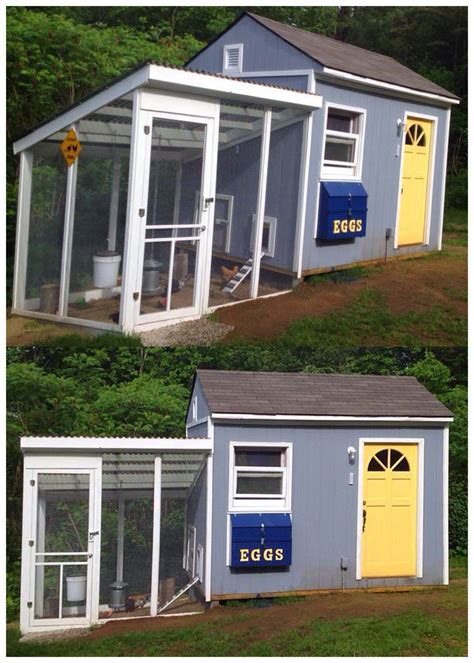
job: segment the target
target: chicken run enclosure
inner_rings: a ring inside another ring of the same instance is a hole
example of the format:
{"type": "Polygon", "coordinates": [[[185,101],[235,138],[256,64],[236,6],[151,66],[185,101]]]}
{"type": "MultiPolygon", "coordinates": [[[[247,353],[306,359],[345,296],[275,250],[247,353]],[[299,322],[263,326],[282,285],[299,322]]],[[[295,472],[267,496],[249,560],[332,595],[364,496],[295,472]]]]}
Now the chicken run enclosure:
{"type": "Polygon", "coordinates": [[[305,122],[311,111],[321,105],[320,97],[304,92],[149,64],[108,86],[40,127],[14,145],[21,158],[18,228],[13,310],[17,313],[108,330],[137,331],[175,320],[196,317],[219,305],[288,290],[294,281],[295,219],[302,214],[299,185],[305,122]],[[283,166],[290,169],[291,177],[283,176],[283,166]]]}
{"type": "Polygon", "coordinates": [[[41,457],[27,455],[25,468],[25,498],[31,500],[32,510],[25,517],[24,532],[28,531],[25,543],[34,559],[28,559],[23,570],[31,578],[23,581],[34,594],[34,603],[25,602],[28,618],[26,624],[38,630],[88,624],[105,619],[156,615],[163,612],[188,613],[201,609],[193,587],[203,579],[209,442],[196,440],[192,449],[186,450],[186,444],[171,440],[148,441],[144,444],[155,451],[135,450],[128,439],[128,450],[120,451],[120,442],[95,440],[95,450],[110,448],[99,455],[41,457]],[[32,552],[31,541],[36,543],[32,552]]]}

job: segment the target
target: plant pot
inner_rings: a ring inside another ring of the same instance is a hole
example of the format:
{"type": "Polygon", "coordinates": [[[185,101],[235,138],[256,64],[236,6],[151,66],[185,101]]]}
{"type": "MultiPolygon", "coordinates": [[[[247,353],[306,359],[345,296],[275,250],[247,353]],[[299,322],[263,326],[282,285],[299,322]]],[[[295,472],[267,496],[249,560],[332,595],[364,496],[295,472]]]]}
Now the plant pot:
{"type": "Polygon", "coordinates": [[[117,580],[110,585],[110,596],[109,607],[114,610],[124,610],[126,606],[128,583],[121,581],[117,580]]]}
{"type": "Polygon", "coordinates": [[[101,288],[114,288],[117,284],[118,276],[121,259],[121,255],[119,253],[112,251],[104,251],[93,254],[93,277],[94,287],[101,288]]]}
{"type": "Polygon", "coordinates": [[[66,578],[66,597],[67,601],[72,602],[83,602],[86,598],[87,576],[72,576],[66,578]]]}

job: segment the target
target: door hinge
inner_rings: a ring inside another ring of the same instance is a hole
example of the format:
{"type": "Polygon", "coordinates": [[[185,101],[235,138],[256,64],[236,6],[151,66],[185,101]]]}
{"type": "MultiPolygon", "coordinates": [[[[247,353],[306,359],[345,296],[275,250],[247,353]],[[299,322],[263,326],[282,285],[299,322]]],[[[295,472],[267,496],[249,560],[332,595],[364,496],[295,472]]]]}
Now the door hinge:
{"type": "Polygon", "coordinates": [[[35,486],[35,482],[36,483],[34,479],[32,479],[31,481],[30,479],[30,484],[31,486],[35,486]]]}
{"type": "Polygon", "coordinates": [[[29,546],[32,547],[34,546],[34,540],[29,540],[29,546]]]}
{"type": "Polygon", "coordinates": [[[140,208],[139,211],[139,215],[140,217],[144,217],[145,215],[145,210],[144,208],[140,208]]]}
{"type": "Polygon", "coordinates": [[[144,127],[144,131],[145,135],[149,135],[150,133],[150,126],[146,125],[144,127]]]}
{"type": "Polygon", "coordinates": [[[27,605],[27,608],[31,609],[33,605],[32,601],[28,601],[26,605],[27,605]]]}
{"type": "Polygon", "coordinates": [[[139,292],[135,292],[134,291],[133,296],[134,301],[138,301],[139,297],[139,292]]]}

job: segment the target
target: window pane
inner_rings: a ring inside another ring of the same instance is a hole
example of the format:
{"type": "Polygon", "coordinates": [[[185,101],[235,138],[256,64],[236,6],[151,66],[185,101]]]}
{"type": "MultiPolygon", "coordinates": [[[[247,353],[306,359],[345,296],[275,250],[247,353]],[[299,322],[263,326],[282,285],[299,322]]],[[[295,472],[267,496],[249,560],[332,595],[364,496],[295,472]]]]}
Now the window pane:
{"type": "Polygon", "coordinates": [[[235,450],[235,466],[272,467],[282,467],[282,452],[278,450],[248,449],[241,448],[235,450]]]}
{"type": "Polygon", "coordinates": [[[332,112],[328,112],[327,129],[335,131],[350,133],[352,132],[351,128],[352,116],[348,115],[340,114],[332,112]]]}
{"type": "Polygon", "coordinates": [[[342,141],[328,137],[326,141],[324,160],[329,161],[336,161],[352,163],[354,162],[355,152],[355,140],[342,141]]]}
{"type": "Polygon", "coordinates": [[[250,494],[273,495],[282,495],[282,476],[262,473],[249,473],[239,472],[237,478],[237,494],[240,495],[250,494]]]}

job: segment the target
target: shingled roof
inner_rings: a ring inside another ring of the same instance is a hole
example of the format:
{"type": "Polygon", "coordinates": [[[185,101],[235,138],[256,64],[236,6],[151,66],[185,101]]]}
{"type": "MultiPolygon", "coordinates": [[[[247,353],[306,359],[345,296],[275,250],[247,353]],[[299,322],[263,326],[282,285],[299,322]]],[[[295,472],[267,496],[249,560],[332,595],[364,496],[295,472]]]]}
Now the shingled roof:
{"type": "Polygon", "coordinates": [[[272,415],[346,416],[365,417],[453,417],[452,412],[412,376],[384,376],[368,375],[262,372],[198,370],[197,375],[212,413],[272,415]]]}
{"type": "Polygon", "coordinates": [[[456,95],[413,71],[390,57],[315,33],[310,32],[246,11],[247,15],[280,37],[288,43],[324,66],[355,75],[405,87],[411,89],[447,97],[455,100],[459,99],[456,95]]]}

